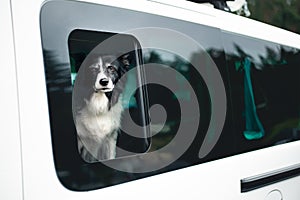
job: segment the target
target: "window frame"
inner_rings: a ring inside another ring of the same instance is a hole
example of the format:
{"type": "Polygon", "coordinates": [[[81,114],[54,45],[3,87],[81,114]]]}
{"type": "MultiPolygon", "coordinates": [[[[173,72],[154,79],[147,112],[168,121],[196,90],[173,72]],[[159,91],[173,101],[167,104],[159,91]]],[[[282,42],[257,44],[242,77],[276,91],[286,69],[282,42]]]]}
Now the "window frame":
{"type": "MultiPolygon", "coordinates": [[[[219,62],[223,64],[216,64],[222,76],[224,86],[228,92],[227,70],[225,66],[225,59],[224,52],[221,40],[221,33],[220,29],[203,25],[155,15],[118,8],[101,5],[78,2],[50,2],[44,4],[41,10],[41,30],[43,50],[45,55],[46,50],[55,52],[56,59],[70,69],[70,63],[68,51],[68,38],[71,32],[77,29],[81,29],[91,31],[99,31],[117,33],[122,33],[143,27],[151,27],[166,28],[187,34],[193,39],[202,40],[205,50],[212,46],[216,47],[220,52],[210,52],[211,55],[220,54],[219,62]],[[135,19],[127,23],[121,23],[125,16],[135,19]],[[113,18],[103,17],[116,12],[121,14],[113,18]],[[143,15],[147,20],[141,22],[138,16],[143,15]],[[206,36],[215,37],[210,41],[204,39],[206,36]],[[70,14],[80,10],[77,16],[70,14]],[[198,31],[189,32],[189,28],[195,29],[198,31]],[[82,13],[84,13],[85,17],[81,17],[82,13]],[[100,20],[88,20],[96,18],[100,20]],[[56,34],[52,34],[55,29],[56,34]],[[63,21],[58,19],[64,19],[63,21]]],[[[122,172],[111,168],[100,162],[86,165],[84,169],[76,168],[71,168],[70,170],[62,169],[56,166],[56,171],[59,179],[64,186],[70,190],[81,191],[93,190],[157,174],[178,169],[221,158],[229,156],[234,154],[234,150],[230,148],[231,149],[223,153],[222,148],[226,147],[230,143],[222,133],[219,142],[220,146],[213,149],[208,157],[200,158],[187,163],[182,162],[180,159],[162,169],[151,172],[143,173],[138,173],[122,172]],[[91,177],[88,181],[82,171],[91,177]],[[75,178],[75,184],[70,180],[69,176],[75,178]],[[100,168],[103,172],[103,174],[96,173],[100,168]],[[92,185],[87,184],[90,180],[92,185]],[[68,174],[67,178],[62,176],[68,174]],[[82,181],[86,184],[80,185],[82,181]],[[222,155],[218,154],[222,151],[222,155]]],[[[231,106],[227,98],[227,110],[224,128],[225,135],[232,134],[231,128],[229,125],[231,117],[231,106]]],[[[188,152],[193,151],[198,152],[202,144],[201,142],[194,141],[188,152]]],[[[135,161],[134,156],[129,158],[119,159],[128,162],[135,161]]],[[[53,152],[57,155],[55,147],[55,141],[52,134],[52,139],[54,143],[53,152]]],[[[149,98],[145,98],[145,105],[149,98]]],[[[142,77],[146,76],[141,72],[142,77]]],[[[146,90],[143,90],[146,97],[146,90]]],[[[200,140],[204,141],[201,135],[200,140]]],[[[152,159],[149,156],[146,160],[152,159]]],[[[44,56],[44,60],[48,58],[44,56]]],[[[54,161],[56,159],[54,154],[54,161]]]]}

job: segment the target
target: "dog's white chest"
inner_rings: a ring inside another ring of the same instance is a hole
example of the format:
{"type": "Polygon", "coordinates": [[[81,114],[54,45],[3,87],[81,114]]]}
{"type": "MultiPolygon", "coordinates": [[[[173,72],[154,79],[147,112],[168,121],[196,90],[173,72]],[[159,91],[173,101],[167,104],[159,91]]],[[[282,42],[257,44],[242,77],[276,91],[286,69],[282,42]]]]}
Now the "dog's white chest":
{"type": "Polygon", "coordinates": [[[120,128],[120,124],[122,111],[122,105],[121,100],[116,104],[108,111],[107,104],[105,108],[104,104],[105,100],[102,99],[100,103],[100,99],[93,99],[93,105],[90,101],[88,105],[82,112],[79,117],[76,127],[83,130],[77,130],[79,137],[85,137],[92,138],[95,140],[99,141],[108,136],[120,128]],[[99,106],[102,108],[99,110],[99,106]]]}
{"type": "Polygon", "coordinates": [[[105,137],[110,134],[119,127],[120,123],[120,119],[117,119],[111,116],[111,113],[107,113],[107,114],[95,117],[89,117],[85,119],[85,126],[89,131],[92,136],[101,138],[105,137]]]}

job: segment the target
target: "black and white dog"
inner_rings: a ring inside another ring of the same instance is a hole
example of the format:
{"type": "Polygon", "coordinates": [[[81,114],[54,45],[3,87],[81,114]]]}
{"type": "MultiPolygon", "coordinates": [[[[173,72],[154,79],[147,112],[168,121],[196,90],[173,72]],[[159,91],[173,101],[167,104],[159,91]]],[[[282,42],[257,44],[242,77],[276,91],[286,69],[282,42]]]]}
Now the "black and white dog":
{"type": "Polygon", "coordinates": [[[122,111],[123,111],[122,102],[122,94],[126,80],[125,78],[120,78],[128,71],[129,65],[128,53],[119,57],[111,55],[97,56],[93,59],[89,59],[89,62],[86,62],[76,79],[73,93],[73,101],[77,101],[75,105],[75,114],[73,106],[73,113],[77,130],[78,146],[79,151],[83,159],[88,162],[93,162],[103,160],[112,159],[116,157],[116,144],[118,133],[120,128],[122,111]],[[74,96],[74,92],[78,93],[74,96]]]}

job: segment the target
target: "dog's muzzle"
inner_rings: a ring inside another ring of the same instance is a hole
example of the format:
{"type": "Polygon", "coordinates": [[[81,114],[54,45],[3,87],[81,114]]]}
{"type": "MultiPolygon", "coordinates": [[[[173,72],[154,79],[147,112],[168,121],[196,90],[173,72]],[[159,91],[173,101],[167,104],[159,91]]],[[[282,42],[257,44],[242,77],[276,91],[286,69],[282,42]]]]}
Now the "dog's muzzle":
{"type": "Polygon", "coordinates": [[[94,85],[94,90],[97,94],[99,92],[105,92],[103,93],[110,92],[112,91],[114,87],[113,84],[110,84],[110,80],[107,78],[102,78],[101,80],[100,78],[98,85],[97,83],[95,87],[94,85]]]}

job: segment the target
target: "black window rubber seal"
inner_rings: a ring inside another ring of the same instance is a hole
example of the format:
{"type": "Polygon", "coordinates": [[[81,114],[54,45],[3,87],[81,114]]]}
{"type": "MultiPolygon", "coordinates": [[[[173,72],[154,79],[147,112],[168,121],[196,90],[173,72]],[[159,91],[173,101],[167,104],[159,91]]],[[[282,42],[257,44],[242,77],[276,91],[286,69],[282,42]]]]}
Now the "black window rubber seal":
{"type": "Polygon", "coordinates": [[[243,193],[247,192],[264,187],[272,184],[286,180],[300,175],[300,164],[296,164],[298,165],[294,165],[277,170],[258,175],[249,177],[247,178],[241,179],[241,192],[243,193]]]}

